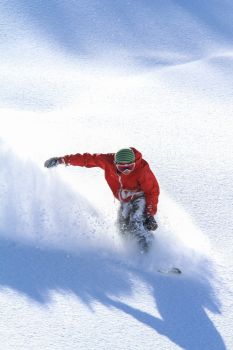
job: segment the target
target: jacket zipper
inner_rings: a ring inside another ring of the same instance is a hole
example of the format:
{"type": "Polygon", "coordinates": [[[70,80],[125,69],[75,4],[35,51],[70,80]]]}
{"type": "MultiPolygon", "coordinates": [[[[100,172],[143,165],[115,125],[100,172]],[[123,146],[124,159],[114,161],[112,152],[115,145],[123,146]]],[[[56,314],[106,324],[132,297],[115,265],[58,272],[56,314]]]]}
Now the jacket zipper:
{"type": "Polygon", "coordinates": [[[121,195],[121,191],[123,188],[121,176],[117,173],[118,179],[120,185],[120,189],[118,191],[118,197],[121,202],[122,200],[121,195]]]}

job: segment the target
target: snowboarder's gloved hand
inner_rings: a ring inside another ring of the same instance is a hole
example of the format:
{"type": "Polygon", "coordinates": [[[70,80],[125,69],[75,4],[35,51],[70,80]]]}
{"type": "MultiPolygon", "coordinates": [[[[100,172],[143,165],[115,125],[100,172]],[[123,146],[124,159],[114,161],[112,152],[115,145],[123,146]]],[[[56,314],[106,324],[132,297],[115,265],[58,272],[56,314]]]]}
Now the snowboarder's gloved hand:
{"type": "Polygon", "coordinates": [[[64,162],[63,158],[59,157],[55,157],[51,158],[45,161],[44,166],[47,168],[55,167],[60,164],[63,163],[64,163],[64,162]]]}
{"type": "Polygon", "coordinates": [[[147,216],[144,222],[144,225],[147,230],[151,231],[155,231],[158,227],[158,225],[156,221],[153,216],[147,216]]]}

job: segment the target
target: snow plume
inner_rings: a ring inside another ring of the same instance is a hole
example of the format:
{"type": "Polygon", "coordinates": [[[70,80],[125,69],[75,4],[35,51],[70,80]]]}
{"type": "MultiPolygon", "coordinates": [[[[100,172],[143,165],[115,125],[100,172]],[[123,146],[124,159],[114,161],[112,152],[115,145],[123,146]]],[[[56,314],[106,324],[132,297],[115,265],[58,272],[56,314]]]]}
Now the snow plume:
{"type": "MultiPolygon", "coordinates": [[[[31,161],[21,159],[10,150],[1,141],[0,160],[0,165],[1,169],[0,178],[0,196],[1,200],[0,215],[0,235],[15,241],[24,241],[41,246],[52,246],[66,250],[76,251],[86,247],[97,246],[103,244],[103,230],[106,229],[104,221],[100,214],[88,201],[80,195],[76,193],[65,183],[53,171],[43,172],[43,163],[40,168],[31,161]]],[[[106,237],[104,244],[108,244],[106,237]]]]}

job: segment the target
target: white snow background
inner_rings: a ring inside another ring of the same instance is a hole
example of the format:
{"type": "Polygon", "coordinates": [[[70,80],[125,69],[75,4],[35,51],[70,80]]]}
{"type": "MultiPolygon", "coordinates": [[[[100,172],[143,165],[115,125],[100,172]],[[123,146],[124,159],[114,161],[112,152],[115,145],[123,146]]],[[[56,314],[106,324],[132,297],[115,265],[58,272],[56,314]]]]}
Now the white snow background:
{"type": "Polygon", "coordinates": [[[52,0],[1,0],[0,5],[0,309],[0,348],[4,350],[38,350],[83,349],[146,350],[159,349],[216,350],[233,349],[232,329],[233,325],[233,236],[232,202],[233,164],[232,78],[233,60],[233,2],[224,0],[197,1],[167,0],[162,1],[52,0]],[[157,218],[159,224],[153,248],[148,256],[140,256],[133,245],[121,241],[115,225],[118,206],[105,182],[102,170],[60,166],[54,169],[45,169],[43,165],[45,160],[51,157],[74,153],[114,152],[127,146],[134,146],[142,152],[158,179],[161,189],[157,218]],[[174,265],[180,267],[184,273],[180,276],[166,276],[155,272],[160,268],[167,268],[174,265]]]}

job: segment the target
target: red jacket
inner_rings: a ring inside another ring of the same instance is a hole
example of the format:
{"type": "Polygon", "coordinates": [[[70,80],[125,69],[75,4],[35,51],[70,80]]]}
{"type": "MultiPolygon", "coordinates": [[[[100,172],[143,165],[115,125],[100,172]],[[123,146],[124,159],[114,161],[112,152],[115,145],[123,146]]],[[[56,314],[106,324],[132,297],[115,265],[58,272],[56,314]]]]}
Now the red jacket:
{"type": "Polygon", "coordinates": [[[67,155],[63,157],[64,162],[68,165],[90,167],[99,167],[103,169],[105,173],[105,178],[115,197],[120,201],[127,202],[131,200],[135,197],[140,196],[144,194],[146,202],[146,215],[155,215],[157,211],[157,207],[159,192],[159,185],[147,162],[142,158],[142,154],[134,148],[132,148],[136,156],[135,169],[130,174],[126,175],[118,172],[114,163],[114,153],[104,154],[91,154],[87,153],[83,154],[67,155]]]}

